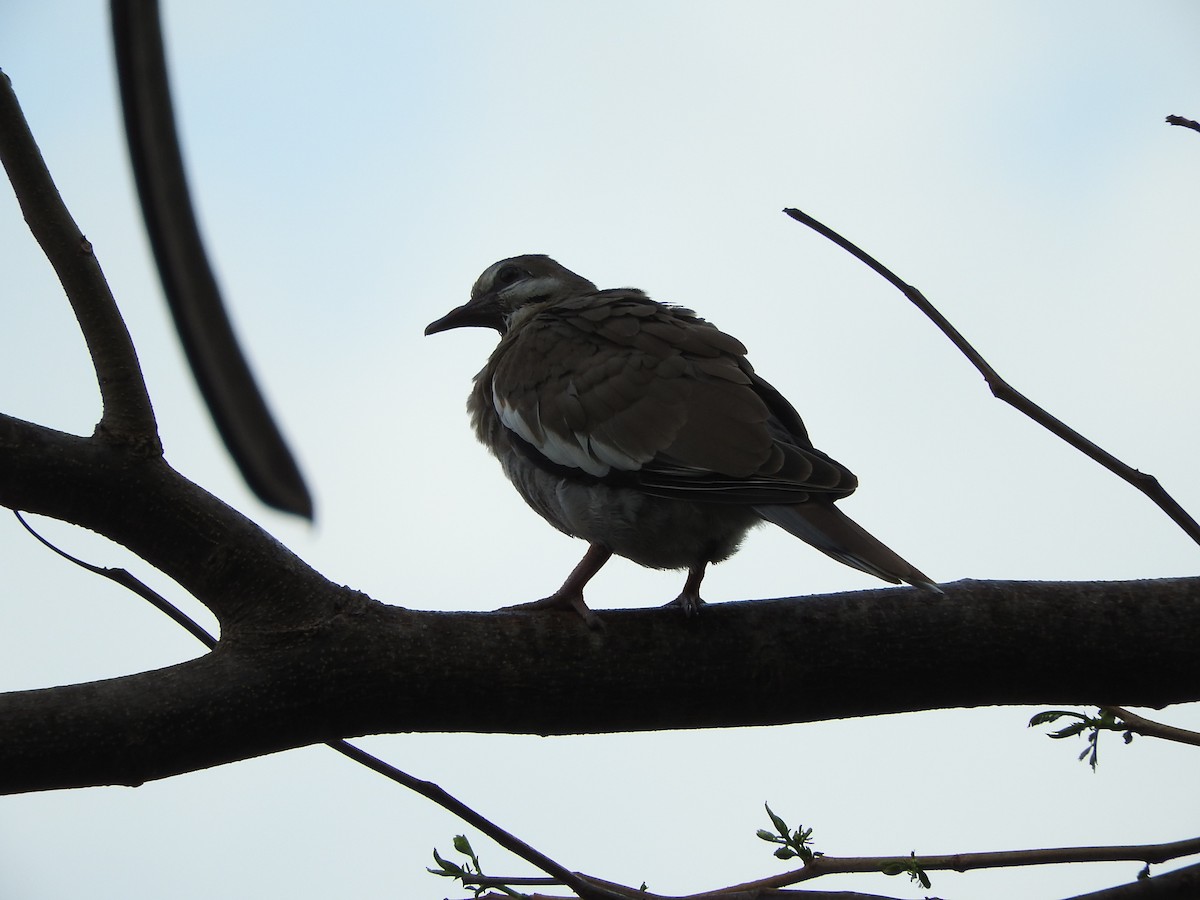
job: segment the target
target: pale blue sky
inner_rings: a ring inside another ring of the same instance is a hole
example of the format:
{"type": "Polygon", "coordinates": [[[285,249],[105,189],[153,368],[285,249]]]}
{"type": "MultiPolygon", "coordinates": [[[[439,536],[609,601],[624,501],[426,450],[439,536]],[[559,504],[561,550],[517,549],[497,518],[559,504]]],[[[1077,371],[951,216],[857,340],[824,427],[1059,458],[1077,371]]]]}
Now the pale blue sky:
{"type": "MultiPolygon", "coordinates": [[[[529,512],[472,436],[462,405],[495,335],[459,332],[423,339],[422,326],[462,301],[482,268],[512,253],[545,252],[604,286],[634,285],[697,310],[748,344],[755,367],[798,405],[818,446],[854,468],[863,486],[844,508],[934,578],[1112,579],[1194,574],[1199,550],[1141,496],[1001,405],[934,329],[877,277],[778,211],[795,204],[842,231],[921,288],[1013,384],[1199,510],[1195,250],[1200,243],[1200,136],[1162,123],[1170,112],[1200,118],[1200,8],[1192,3],[355,3],[165,3],[174,93],[203,226],[238,329],[317,495],[314,529],[262,509],[239,483],[199,405],[173,336],[141,232],[122,140],[104,3],[9,0],[0,5],[0,54],[68,204],[95,247],[136,340],[173,465],[263,524],[326,574],[386,601],[422,608],[482,609],[545,595],[584,550],[529,512]]],[[[840,855],[1167,840],[1191,835],[1200,798],[1194,752],[1144,741],[1107,748],[1097,776],[1072,760],[1072,750],[1024,728],[1030,709],[995,709],[769,729],[546,740],[465,735],[376,737],[363,743],[401,767],[436,781],[570,866],[670,893],[712,887],[779,870],[753,831],[764,825],[761,801],[815,829],[820,848],[840,855]]],[[[22,897],[438,897],[459,895],[422,870],[463,826],[436,808],[315,747],[132,789],[101,789],[0,799],[0,897],[22,897]]],[[[117,675],[187,659],[198,648],[133,597],[61,564],[0,517],[0,689],[35,687],[117,675]]],[[[69,431],[90,433],[99,399],[69,308],[6,191],[0,193],[0,409],[69,431]]],[[[705,581],[710,601],[872,588],[872,579],[830,561],[778,530],[762,530],[705,581]]],[[[1136,865],[934,878],[934,893],[968,898],[1055,897],[1133,876],[1136,865]]],[[[676,595],[680,578],[615,560],[593,583],[592,606],[654,605],[676,595]]],[[[101,565],[126,564],[194,611],[180,591],[107,543],[49,522],[45,530],[101,565]]],[[[919,897],[900,881],[865,876],[823,886],[919,897]]],[[[478,838],[485,863],[512,871],[505,854],[478,838]]],[[[1194,708],[1173,718],[1200,724],[1194,708]]]]}

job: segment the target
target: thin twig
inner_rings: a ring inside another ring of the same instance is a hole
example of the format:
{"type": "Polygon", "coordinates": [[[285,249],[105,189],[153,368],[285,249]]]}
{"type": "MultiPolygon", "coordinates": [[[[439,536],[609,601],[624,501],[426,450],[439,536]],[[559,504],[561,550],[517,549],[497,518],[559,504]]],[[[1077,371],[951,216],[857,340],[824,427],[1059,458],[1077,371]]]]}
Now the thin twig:
{"type": "Polygon", "coordinates": [[[1106,706],[1102,708],[1120,720],[1123,730],[1127,730],[1146,737],[1154,737],[1194,746],[1200,746],[1200,733],[1164,724],[1148,719],[1119,706],[1106,706]]]}
{"type": "Polygon", "coordinates": [[[98,431],[105,436],[145,444],[149,453],[161,453],[155,418],[134,346],[89,241],[83,236],[60,196],[22,112],[8,76],[0,70],[0,156],[29,229],[55,270],[78,322],[93,363],[102,400],[102,415],[98,431]]]}
{"type": "Polygon", "coordinates": [[[519,885],[524,886],[556,886],[562,883],[558,879],[551,877],[505,876],[477,875],[466,875],[462,878],[464,884],[475,885],[482,887],[509,886],[519,885]]]}
{"type": "Polygon", "coordinates": [[[540,869],[582,897],[600,900],[624,900],[628,895],[614,892],[593,883],[586,877],[571,871],[510,833],[501,828],[451,795],[434,783],[416,778],[371,755],[343,740],[328,742],[330,747],[347,757],[429,799],[477,829],[501,846],[540,869]]]}
{"type": "Polygon", "coordinates": [[[216,646],[217,640],[200,625],[171,603],[126,570],[96,566],[75,557],[53,544],[30,526],[18,510],[13,510],[14,515],[23,527],[36,539],[45,546],[63,558],[88,571],[108,579],[133,592],[147,601],[211,650],[216,646]]]}
{"type": "Polygon", "coordinates": [[[1155,477],[1132,468],[1075,431],[1009,385],[996,372],[958,331],[915,287],[904,282],[889,269],[848,240],[798,209],[788,208],[783,211],[792,218],[811,228],[847,251],[878,273],[903,293],[941,330],[983,376],[994,396],[1017,409],[1069,444],[1141,491],[1163,510],[1194,541],[1200,545],[1200,526],[1161,486],[1155,477]]]}
{"type": "MultiPolygon", "coordinates": [[[[586,900],[625,900],[636,892],[631,889],[614,891],[568,869],[481,815],[435,784],[412,776],[344,740],[325,742],[327,746],[348,758],[427,798],[476,828],[498,844],[551,876],[556,883],[566,886],[586,900]]],[[[216,647],[218,640],[188,615],[125,570],[99,567],[79,559],[59,548],[35,531],[17,510],[13,511],[21,525],[42,544],[60,556],[88,571],[105,577],[133,591],[186,630],[210,650],[216,647]]]]}
{"type": "MultiPolygon", "coordinates": [[[[1133,861],[1148,863],[1160,863],[1186,856],[1200,853],[1200,836],[1179,841],[1147,845],[1077,847],[933,855],[916,854],[915,861],[924,870],[945,870],[961,872],[985,868],[1010,867],[1091,862],[1133,861]]],[[[909,856],[875,857],[843,857],[819,856],[803,867],[778,875],[717,890],[688,895],[686,900],[715,900],[740,891],[779,888],[833,874],[880,872],[888,865],[906,866],[915,860],[909,856]]]]}

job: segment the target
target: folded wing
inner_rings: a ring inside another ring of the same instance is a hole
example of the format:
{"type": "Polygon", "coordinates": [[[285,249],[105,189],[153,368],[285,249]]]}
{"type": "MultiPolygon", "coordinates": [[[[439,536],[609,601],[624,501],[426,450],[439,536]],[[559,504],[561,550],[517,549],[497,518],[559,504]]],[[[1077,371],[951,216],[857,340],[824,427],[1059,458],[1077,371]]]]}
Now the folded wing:
{"type": "Polygon", "coordinates": [[[503,424],[521,439],[518,443],[533,460],[561,474],[590,480],[633,485],[656,496],[706,502],[751,505],[797,504],[816,499],[833,500],[850,494],[858,484],[850,471],[812,446],[798,413],[776,390],[753,372],[741,343],[685,309],[657,304],[637,290],[601,291],[552,306],[521,326],[495,370],[491,386],[494,406],[503,424]]]}

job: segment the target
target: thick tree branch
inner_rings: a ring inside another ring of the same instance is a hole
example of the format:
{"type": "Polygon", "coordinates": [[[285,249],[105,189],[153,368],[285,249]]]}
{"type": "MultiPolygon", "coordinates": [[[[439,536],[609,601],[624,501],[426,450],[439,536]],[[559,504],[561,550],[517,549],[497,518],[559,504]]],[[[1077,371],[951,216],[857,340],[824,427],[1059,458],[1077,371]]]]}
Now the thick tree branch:
{"type": "MultiPolygon", "coordinates": [[[[415,777],[342,739],[325,744],[347,758],[429,799],[476,828],[499,844],[530,863],[555,876],[547,879],[521,879],[526,884],[563,884],[572,888],[581,897],[603,900],[619,900],[619,896],[593,885],[509,832],[503,829],[444,790],[437,784],[415,777]]],[[[196,622],[156,592],[125,570],[98,567],[67,553],[36,532],[20,514],[16,513],[17,520],[39,542],[58,555],[94,574],[110,579],[137,594],[186,630],[209,650],[216,648],[217,640],[196,622]]]]}
{"type": "MultiPolygon", "coordinates": [[[[564,885],[584,900],[617,900],[624,897],[643,897],[673,900],[664,896],[575,873],[502,828],[433,783],[414,777],[341,739],[326,744],[348,758],[437,803],[523,859],[553,877],[500,877],[479,875],[464,878],[464,885],[497,886],[564,885]]],[[[1174,842],[1146,845],[1053,848],[924,856],[911,860],[924,871],[946,870],[965,871],[986,868],[1107,861],[1136,861],[1160,863],[1200,852],[1200,837],[1174,842]]],[[[689,900],[737,900],[742,897],[777,896],[800,893],[779,889],[825,875],[883,871],[889,866],[903,869],[910,861],[903,857],[832,857],[819,854],[798,870],[691,896],[689,900]]],[[[46,547],[76,564],[128,587],[191,632],[210,650],[217,642],[194,621],[124,570],[102,569],[74,557],[42,538],[17,514],[22,525],[46,547]]],[[[1140,733],[1200,744],[1200,735],[1148,720],[1120,707],[1107,707],[1140,733]]],[[[815,896],[814,892],[803,891],[805,897],[815,896]]]]}
{"type": "Polygon", "coordinates": [[[293,627],[314,616],[325,616],[330,609],[332,585],[248,519],[175,472],[159,456],[148,456],[119,444],[75,436],[0,414],[0,505],[56,518],[89,528],[125,546],[182,585],[215,614],[224,630],[239,619],[249,629],[268,621],[276,628],[290,618],[293,627]]]}
{"type": "Polygon", "coordinates": [[[959,582],[939,597],[905,588],[799,599],[714,605],[692,622],[668,610],[601,612],[607,628],[594,633],[572,615],[525,613],[429,613],[386,606],[323,578],[254,524],[156,459],[0,415],[0,504],[78,523],[119,542],[170,576],[213,610],[224,636],[214,653],[169,669],[90,684],[0,696],[0,790],[15,791],[109,783],[135,783],[266,753],[360,734],[402,731],[463,731],[556,734],[789,723],[946,707],[1104,702],[1145,708],[1200,698],[1200,579],[1084,584],[959,582]],[[478,699],[469,709],[440,701],[465,694],[478,699]]]}
{"type": "Polygon", "coordinates": [[[0,70],[0,155],[28,226],[56,272],[80,326],[95,368],[103,406],[97,435],[125,442],[137,442],[145,453],[161,454],[155,419],[133,344],[90,244],[82,234],[59,195],[21,111],[9,78],[0,70]]]}
{"type": "Polygon", "coordinates": [[[218,612],[225,637],[212,654],[172,668],[95,683],[0,696],[0,791],[18,791],[106,783],[135,783],[256,755],[358,734],[398,731],[466,731],[554,734],[784,723],[955,706],[1106,701],[1148,708],[1200,698],[1200,578],[1101,584],[957,583],[939,598],[905,588],[801,599],[715,605],[691,623],[667,610],[606,612],[604,632],[593,632],[571,615],[518,613],[423,613],[383,605],[326,581],[254,525],[156,460],[137,460],[101,444],[0,417],[0,503],[79,522],[119,541],[169,574],[218,612]],[[468,694],[478,699],[468,710],[440,699],[468,694]]]}

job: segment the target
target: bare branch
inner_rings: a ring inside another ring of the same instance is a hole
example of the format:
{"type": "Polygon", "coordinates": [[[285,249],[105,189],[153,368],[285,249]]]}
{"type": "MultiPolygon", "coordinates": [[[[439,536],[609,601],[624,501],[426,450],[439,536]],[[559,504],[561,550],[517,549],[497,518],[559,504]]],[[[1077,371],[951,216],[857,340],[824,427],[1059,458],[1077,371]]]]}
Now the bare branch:
{"type": "Polygon", "coordinates": [[[786,723],[937,708],[1008,704],[1090,704],[1098,695],[1120,705],[1150,708],[1200,698],[1200,579],[1107,583],[957,582],[937,596],[902,588],[785,600],[715,604],[684,629],[672,610],[607,611],[604,633],[593,632],[569,614],[421,612],[384,605],[322,577],[252,522],[155,459],[137,458],[117,447],[0,416],[0,504],[74,522],[119,542],[178,582],[214,612],[221,624],[222,642],[212,653],[164,671],[0,697],[0,790],[8,792],[94,784],[139,782],[289,748],[361,734],[395,731],[463,731],[558,734],[786,723]],[[470,708],[431,702],[431,691],[479,698],[470,708]],[[80,741],[95,749],[79,755],[80,741]]]}
{"type": "Polygon", "coordinates": [[[957,330],[923,295],[917,288],[903,281],[889,269],[844,237],[798,209],[789,208],[784,211],[788,216],[812,229],[844,249],[878,273],[898,289],[939,328],[983,376],[994,396],[1007,403],[1142,492],[1164,511],[1194,541],[1200,545],[1200,526],[1161,486],[1155,477],[1132,468],[1075,431],[1009,385],[998,374],[957,330]]]}
{"type": "Polygon", "coordinates": [[[209,650],[216,646],[217,640],[202,627],[177,607],[126,570],[96,566],[71,555],[52,543],[32,528],[20,513],[14,509],[14,515],[25,530],[46,547],[64,559],[92,573],[108,579],[141,597],[186,630],[209,650]]]}
{"type": "Polygon", "coordinates": [[[102,415],[97,434],[119,441],[137,443],[146,454],[161,455],[155,418],[133,344],[89,242],[81,233],[58,192],[23,115],[8,76],[0,70],[0,155],[29,228],[56,272],[80,326],[94,366],[102,400],[102,415]]]}
{"type": "Polygon", "coordinates": [[[586,900],[622,900],[622,896],[596,884],[585,876],[573,872],[489,820],[448,793],[435,783],[416,778],[344,741],[335,741],[328,745],[345,756],[429,799],[485,834],[501,846],[545,872],[586,900]]]}
{"type": "MultiPolygon", "coordinates": [[[[325,589],[330,612],[290,627],[263,622],[248,629],[232,620],[219,647],[207,656],[163,670],[81,685],[0,695],[0,793],[100,784],[138,783],[263,754],[360,734],[392,732],[590,733],[786,723],[937,708],[1086,701],[1097,693],[1125,697],[1134,706],[1151,706],[1200,698],[1195,636],[1200,628],[1200,579],[1103,585],[949,585],[945,599],[894,591],[715,605],[685,630],[670,610],[601,612],[608,627],[600,637],[569,616],[510,613],[430,613],[387,607],[340,588],[325,589]],[[475,697],[472,707],[432,702],[432,696],[475,697]],[[786,687],[797,682],[812,686],[800,695],[786,687]]],[[[295,600],[311,602],[296,585],[295,600]]]]}
{"type": "Polygon", "coordinates": [[[1200,746],[1200,733],[1168,725],[1151,720],[1118,706],[1107,706],[1101,708],[1108,711],[1121,720],[1124,729],[1143,736],[1158,738],[1195,746],[1200,746]]]}
{"type": "MultiPolygon", "coordinates": [[[[659,895],[574,873],[457,799],[434,782],[418,779],[342,739],[326,743],[333,750],[436,803],[522,859],[547,873],[550,878],[481,876],[465,879],[463,884],[539,886],[560,883],[584,900],[624,900],[635,897],[653,900],[659,895]]],[[[919,858],[921,868],[927,870],[952,869],[963,872],[974,868],[1005,867],[1059,863],[1133,860],[1156,864],[1200,851],[1200,837],[1167,844],[1115,847],[1068,848],[1049,850],[1006,851],[919,858]]],[[[882,871],[888,864],[906,865],[905,857],[838,858],[821,855],[794,872],[694,896],[692,900],[736,900],[740,897],[782,896],[796,893],[778,888],[829,874],[882,871]]],[[[186,614],[124,570],[103,569],[73,557],[43,538],[16,512],[19,522],[42,544],[73,563],[127,587],[185,628],[211,650],[217,641],[186,614]]],[[[1200,734],[1156,723],[1116,706],[1107,708],[1139,733],[1200,744],[1200,734]]],[[[824,892],[803,892],[809,900],[824,892]]],[[[838,893],[838,897],[867,896],[838,893]]]]}
{"type": "MultiPolygon", "coordinates": [[[[923,870],[964,872],[978,869],[1003,867],[1008,868],[1054,864],[1125,861],[1160,863],[1200,852],[1200,837],[1180,841],[1147,845],[1076,847],[931,855],[917,854],[915,860],[923,870]]],[[[880,872],[889,865],[905,866],[914,860],[909,856],[858,857],[816,856],[811,862],[800,868],[786,873],[709,892],[689,895],[687,900],[716,900],[731,893],[759,889],[785,887],[828,875],[880,872]]]]}
{"type": "MultiPolygon", "coordinates": [[[[762,898],[785,897],[807,900],[858,898],[862,900],[893,900],[879,895],[832,891],[786,890],[789,886],[831,875],[880,873],[892,866],[903,868],[914,862],[924,871],[950,871],[963,872],[988,868],[1011,868],[1044,865],[1125,861],[1129,862],[1162,863],[1200,853],[1200,837],[1173,842],[1145,845],[1074,847],[923,856],[841,857],[818,856],[802,868],[777,875],[714,890],[680,896],[656,894],[605,882],[616,893],[630,898],[641,897],[650,900],[758,900],[762,898]]],[[[1122,897],[1184,897],[1200,883],[1200,865],[1081,896],[1075,900],[1115,900],[1122,897]]],[[[474,884],[545,884],[543,879],[468,879],[474,884]]],[[[543,900],[563,900],[537,893],[543,900]]]]}

